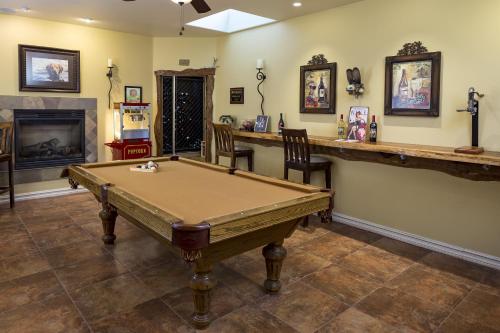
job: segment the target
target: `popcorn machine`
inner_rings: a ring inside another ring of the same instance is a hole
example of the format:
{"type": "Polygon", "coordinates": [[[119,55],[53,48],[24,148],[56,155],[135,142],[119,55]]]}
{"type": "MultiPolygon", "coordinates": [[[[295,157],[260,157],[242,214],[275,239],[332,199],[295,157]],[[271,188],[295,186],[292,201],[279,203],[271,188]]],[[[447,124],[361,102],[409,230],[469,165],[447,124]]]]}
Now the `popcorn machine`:
{"type": "Polygon", "coordinates": [[[151,139],[151,103],[115,103],[113,112],[114,142],[104,144],[112,149],[113,160],[126,160],[151,157],[152,146],[151,139]]]}

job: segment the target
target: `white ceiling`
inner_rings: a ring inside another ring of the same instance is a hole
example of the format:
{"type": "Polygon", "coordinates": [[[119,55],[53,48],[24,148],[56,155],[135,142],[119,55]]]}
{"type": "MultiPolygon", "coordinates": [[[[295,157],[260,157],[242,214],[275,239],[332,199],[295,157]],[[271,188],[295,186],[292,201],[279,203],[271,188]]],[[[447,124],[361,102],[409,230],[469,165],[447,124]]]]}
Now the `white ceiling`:
{"type": "MultiPolygon", "coordinates": [[[[113,30],[155,36],[177,36],[179,31],[179,7],[170,0],[137,0],[133,2],[125,2],[121,0],[0,0],[0,8],[7,8],[18,9],[24,7],[31,8],[27,14],[19,11],[14,15],[18,15],[83,25],[89,25],[80,21],[77,18],[92,18],[96,22],[89,24],[93,26],[113,30]]],[[[301,0],[304,6],[297,8],[292,6],[293,0],[206,0],[213,11],[199,16],[189,4],[185,8],[185,23],[217,12],[231,8],[274,19],[279,21],[351,3],[357,2],[362,0],[301,0]]],[[[185,36],[217,36],[223,33],[208,31],[200,28],[186,27],[185,36]]]]}

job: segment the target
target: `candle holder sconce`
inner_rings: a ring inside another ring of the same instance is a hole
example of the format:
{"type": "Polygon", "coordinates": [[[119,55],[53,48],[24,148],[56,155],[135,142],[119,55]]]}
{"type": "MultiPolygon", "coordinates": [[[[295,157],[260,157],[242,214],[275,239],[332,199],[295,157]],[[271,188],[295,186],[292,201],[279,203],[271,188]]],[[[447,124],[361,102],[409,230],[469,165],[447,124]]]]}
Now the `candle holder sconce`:
{"type": "Polygon", "coordinates": [[[356,99],[364,93],[364,85],[361,81],[361,77],[359,69],[356,67],[352,68],[354,69],[347,69],[346,73],[349,84],[346,89],[346,91],[350,94],[348,95],[353,95],[356,99]]]}
{"type": "Polygon", "coordinates": [[[108,71],[106,74],[107,77],[109,81],[108,100],[108,108],[111,108],[111,93],[113,86],[112,80],[113,74],[113,69],[116,67],[113,65],[109,66],[109,62],[108,65],[108,71]]]}

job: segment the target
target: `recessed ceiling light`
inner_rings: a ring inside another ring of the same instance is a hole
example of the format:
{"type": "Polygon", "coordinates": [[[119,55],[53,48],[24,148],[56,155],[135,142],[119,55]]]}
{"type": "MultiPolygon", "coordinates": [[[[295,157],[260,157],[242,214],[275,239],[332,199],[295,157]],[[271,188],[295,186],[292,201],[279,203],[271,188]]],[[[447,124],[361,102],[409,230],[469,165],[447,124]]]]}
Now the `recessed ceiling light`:
{"type": "Polygon", "coordinates": [[[302,5],[302,3],[300,2],[294,2],[293,5],[295,7],[301,7],[302,5]]]}
{"type": "Polygon", "coordinates": [[[232,9],[229,9],[191,22],[187,25],[229,33],[239,31],[275,22],[275,20],[232,9]]]}
{"type": "Polygon", "coordinates": [[[79,18],[80,21],[85,23],[90,24],[94,22],[95,21],[91,18],[79,18]]]}

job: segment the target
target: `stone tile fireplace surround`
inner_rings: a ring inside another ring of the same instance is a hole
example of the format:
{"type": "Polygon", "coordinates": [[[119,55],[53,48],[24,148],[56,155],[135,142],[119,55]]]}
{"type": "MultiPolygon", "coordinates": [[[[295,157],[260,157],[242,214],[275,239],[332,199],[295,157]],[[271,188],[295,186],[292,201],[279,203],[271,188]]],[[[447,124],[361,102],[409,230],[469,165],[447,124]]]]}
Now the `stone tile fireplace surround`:
{"type": "MultiPolygon", "coordinates": [[[[91,98],[74,98],[52,97],[14,96],[10,96],[0,95],[0,122],[14,120],[14,110],[67,110],[85,110],[85,162],[90,163],[97,161],[97,99],[91,98]]],[[[14,176],[15,184],[29,183],[59,179],[63,166],[54,167],[37,168],[22,170],[15,170],[14,176]]],[[[0,182],[4,184],[7,180],[6,170],[3,166],[0,170],[0,182]]]]}

